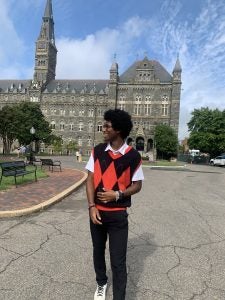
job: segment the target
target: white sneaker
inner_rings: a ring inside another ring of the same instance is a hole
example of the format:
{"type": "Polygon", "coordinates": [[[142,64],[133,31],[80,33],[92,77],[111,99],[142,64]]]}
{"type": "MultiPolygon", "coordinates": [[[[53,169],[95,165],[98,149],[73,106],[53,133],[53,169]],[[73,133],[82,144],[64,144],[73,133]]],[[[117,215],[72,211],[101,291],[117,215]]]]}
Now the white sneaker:
{"type": "Polygon", "coordinates": [[[97,285],[97,288],[94,295],[94,300],[105,300],[106,294],[107,284],[103,285],[104,286],[97,285]]]}

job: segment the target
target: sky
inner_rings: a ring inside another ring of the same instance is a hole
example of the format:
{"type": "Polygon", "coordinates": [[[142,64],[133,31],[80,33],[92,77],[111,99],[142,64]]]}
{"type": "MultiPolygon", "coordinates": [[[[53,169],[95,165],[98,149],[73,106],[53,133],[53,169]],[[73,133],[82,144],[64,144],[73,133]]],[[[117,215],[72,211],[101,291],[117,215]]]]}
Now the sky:
{"type": "MultiPolygon", "coordinates": [[[[179,135],[180,140],[188,136],[187,122],[191,119],[191,112],[202,107],[225,110],[225,7],[224,0],[100,0],[52,0],[56,43],[58,51],[57,60],[56,79],[109,79],[109,70],[116,54],[116,59],[119,66],[119,75],[138,59],[143,59],[145,55],[150,59],[159,61],[171,75],[178,55],[182,68],[182,82],[179,135]]],[[[35,43],[39,34],[46,4],[46,0],[0,0],[0,79],[32,79],[34,67],[35,43]]]]}

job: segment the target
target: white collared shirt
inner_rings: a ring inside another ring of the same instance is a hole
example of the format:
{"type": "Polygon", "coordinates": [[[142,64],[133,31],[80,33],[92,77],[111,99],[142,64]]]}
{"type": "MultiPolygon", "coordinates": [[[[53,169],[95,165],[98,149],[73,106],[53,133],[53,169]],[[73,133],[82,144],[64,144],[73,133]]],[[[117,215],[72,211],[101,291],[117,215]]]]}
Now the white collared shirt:
{"type": "MultiPolygon", "coordinates": [[[[126,142],[117,150],[114,150],[111,146],[109,142],[107,146],[106,145],[105,151],[113,151],[111,152],[115,155],[120,153],[120,154],[124,155],[125,153],[127,148],[129,147],[126,142]]],[[[133,182],[136,181],[144,180],[143,170],[142,169],[142,165],[140,165],[137,169],[133,175],[132,180],[133,182]]],[[[85,167],[87,170],[93,173],[94,171],[94,160],[92,152],[90,156],[90,157],[85,167]]]]}

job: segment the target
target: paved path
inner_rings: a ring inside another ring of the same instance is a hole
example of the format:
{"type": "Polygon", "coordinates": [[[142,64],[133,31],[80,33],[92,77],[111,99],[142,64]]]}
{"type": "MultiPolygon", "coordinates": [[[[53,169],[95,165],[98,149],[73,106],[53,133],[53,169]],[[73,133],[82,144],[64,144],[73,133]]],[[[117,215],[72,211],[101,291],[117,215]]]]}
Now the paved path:
{"type": "Polygon", "coordinates": [[[48,172],[48,177],[41,179],[36,182],[35,181],[28,183],[23,184],[18,186],[17,189],[14,185],[10,190],[0,192],[0,217],[6,217],[17,216],[32,213],[39,210],[47,207],[50,205],[55,203],[63,198],[76,189],[79,185],[83,183],[86,178],[86,174],[80,170],[68,169],[63,168],[61,173],[60,171],[48,172]]]}
{"type": "MultiPolygon", "coordinates": [[[[163,168],[157,169],[144,168],[145,180],[142,191],[137,195],[133,197],[133,204],[129,212],[129,236],[127,265],[128,271],[127,300],[225,300],[225,193],[224,189],[225,175],[225,168],[192,165],[180,170],[163,168]]],[[[92,248],[89,229],[87,204],[84,185],[61,201],[46,210],[31,215],[7,219],[0,219],[0,300],[54,300],[93,300],[93,293],[95,289],[95,277],[92,264],[92,248]]],[[[107,250],[107,261],[109,280],[109,287],[106,300],[112,300],[112,292],[109,256],[107,250]]],[[[72,166],[70,159],[66,158],[64,162],[65,166],[72,166]]],[[[83,169],[84,164],[75,165],[76,169],[83,169]]]]}

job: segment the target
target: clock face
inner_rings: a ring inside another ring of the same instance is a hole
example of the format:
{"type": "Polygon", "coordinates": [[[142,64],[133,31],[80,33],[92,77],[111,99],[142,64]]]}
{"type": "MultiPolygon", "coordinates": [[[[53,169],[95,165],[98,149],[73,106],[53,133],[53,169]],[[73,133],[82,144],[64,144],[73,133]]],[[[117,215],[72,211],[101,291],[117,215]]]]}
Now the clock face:
{"type": "Polygon", "coordinates": [[[38,44],[38,48],[41,49],[45,49],[45,43],[43,42],[39,42],[38,44]]]}

